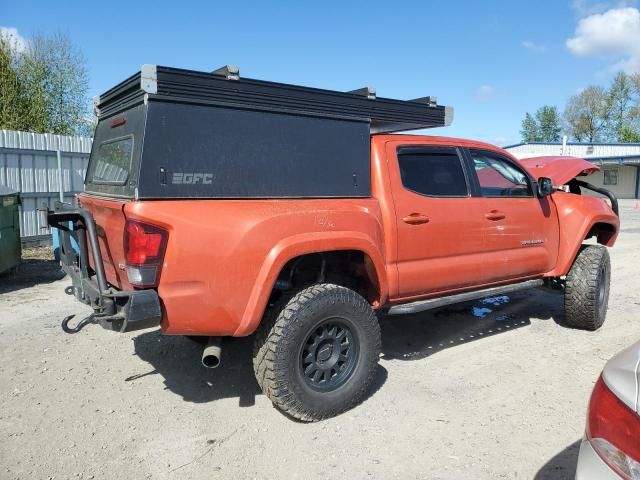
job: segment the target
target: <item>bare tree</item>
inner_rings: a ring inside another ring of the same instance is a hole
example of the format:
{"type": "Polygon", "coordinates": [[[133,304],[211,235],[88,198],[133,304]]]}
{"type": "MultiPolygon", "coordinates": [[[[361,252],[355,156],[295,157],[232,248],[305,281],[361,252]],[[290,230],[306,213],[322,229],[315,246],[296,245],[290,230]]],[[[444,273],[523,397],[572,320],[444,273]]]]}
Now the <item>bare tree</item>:
{"type": "Polygon", "coordinates": [[[571,97],[567,103],[564,113],[564,117],[568,131],[577,141],[587,141],[591,142],[603,140],[606,136],[610,113],[610,104],[607,91],[603,88],[599,86],[590,86],[577,95],[571,97]]]}
{"type": "Polygon", "coordinates": [[[49,37],[37,35],[31,40],[26,60],[35,67],[36,72],[44,74],[43,76],[37,74],[35,79],[42,89],[46,103],[48,124],[46,129],[52,133],[63,134],[74,134],[87,122],[89,102],[87,97],[88,85],[88,75],[85,57],[71,42],[67,34],[57,33],[49,37]]]}

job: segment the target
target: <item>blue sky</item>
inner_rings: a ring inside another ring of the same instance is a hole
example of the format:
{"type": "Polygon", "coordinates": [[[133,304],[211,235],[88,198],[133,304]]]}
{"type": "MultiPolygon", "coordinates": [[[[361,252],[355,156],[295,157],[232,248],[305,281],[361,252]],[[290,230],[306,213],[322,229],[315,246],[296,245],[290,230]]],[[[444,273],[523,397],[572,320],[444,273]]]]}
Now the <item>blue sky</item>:
{"type": "Polygon", "coordinates": [[[633,35],[640,34],[640,23],[634,23],[637,2],[571,0],[505,1],[379,1],[354,2],[325,0],[316,2],[176,1],[112,1],[107,2],[0,0],[0,27],[17,29],[17,34],[26,38],[37,32],[51,33],[57,30],[66,31],[86,55],[91,79],[89,95],[99,94],[136,71],[143,62],[208,71],[229,63],[238,65],[242,76],[346,91],[368,85],[375,86],[379,96],[407,99],[436,94],[440,103],[455,107],[454,126],[431,132],[480,139],[503,145],[519,141],[520,122],[525,113],[547,103],[563,108],[566,99],[589,84],[607,84],[618,65],[633,72],[640,58],[633,35]],[[619,41],[610,46],[608,18],[626,22],[619,41]],[[619,10],[628,16],[614,19],[610,12],[619,10]],[[570,49],[566,42],[577,37],[570,49]]]}

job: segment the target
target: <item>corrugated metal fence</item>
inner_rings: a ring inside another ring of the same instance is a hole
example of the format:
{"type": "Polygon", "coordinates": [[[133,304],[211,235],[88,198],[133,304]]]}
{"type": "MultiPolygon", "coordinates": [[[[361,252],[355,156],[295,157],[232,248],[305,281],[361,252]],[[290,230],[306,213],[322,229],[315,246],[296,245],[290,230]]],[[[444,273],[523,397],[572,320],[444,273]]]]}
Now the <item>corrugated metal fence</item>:
{"type": "Polygon", "coordinates": [[[67,202],[71,202],[74,194],[84,189],[84,179],[92,142],[91,137],[63,136],[51,134],[39,134],[6,130],[0,130],[0,185],[5,185],[21,192],[22,205],[20,211],[20,229],[23,239],[50,234],[49,229],[44,225],[40,225],[36,210],[44,204],[52,208],[55,201],[62,199],[67,202]]]}

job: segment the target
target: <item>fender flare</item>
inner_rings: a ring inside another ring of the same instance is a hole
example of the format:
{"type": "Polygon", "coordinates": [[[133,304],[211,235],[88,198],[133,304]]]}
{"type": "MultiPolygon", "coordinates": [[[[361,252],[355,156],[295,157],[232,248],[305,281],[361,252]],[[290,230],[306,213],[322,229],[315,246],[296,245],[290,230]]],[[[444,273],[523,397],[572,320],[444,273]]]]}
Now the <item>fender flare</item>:
{"type": "Polygon", "coordinates": [[[379,289],[378,305],[383,305],[388,297],[388,287],[384,259],[378,246],[371,238],[362,232],[354,231],[316,232],[295,235],[279,241],[269,252],[257,276],[250,296],[242,318],[234,336],[244,336],[252,334],[261,322],[269,297],[279,273],[289,260],[302,255],[316,253],[345,250],[359,250],[369,257],[374,267],[379,289]]]}
{"type": "Polygon", "coordinates": [[[612,246],[617,237],[619,229],[619,222],[616,217],[608,215],[598,215],[585,220],[577,227],[568,227],[564,233],[561,232],[561,238],[571,239],[571,241],[566,240],[560,247],[555,268],[544,276],[559,276],[566,275],[569,271],[589,231],[597,224],[607,224],[613,227],[615,232],[606,244],[608,246],[612,246]],[[575,233],[569,234],[572,229],[575,233]]]}

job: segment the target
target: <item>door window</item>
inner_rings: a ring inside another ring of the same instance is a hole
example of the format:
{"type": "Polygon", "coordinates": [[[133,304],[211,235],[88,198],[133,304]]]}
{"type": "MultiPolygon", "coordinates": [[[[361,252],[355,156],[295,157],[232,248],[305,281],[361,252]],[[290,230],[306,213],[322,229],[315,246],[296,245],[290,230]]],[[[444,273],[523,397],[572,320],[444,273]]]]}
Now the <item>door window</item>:
{"type": "Polygon", "coordinates": [[[468,197],[468,188],[461,160],[454,148],[423,149],[401,148],[398,153],[398,158],[402,184],[407,189],[420,195],[440,197],[468,197]]]}
{"type": "Polygon", "coordinates": [[[528,176],[519,168],[507,160],[491,154],[483,152],[476,152],[472,151],[471,153],[481,192],[484,197],[533,197],[532,190],[528,176]]]}

